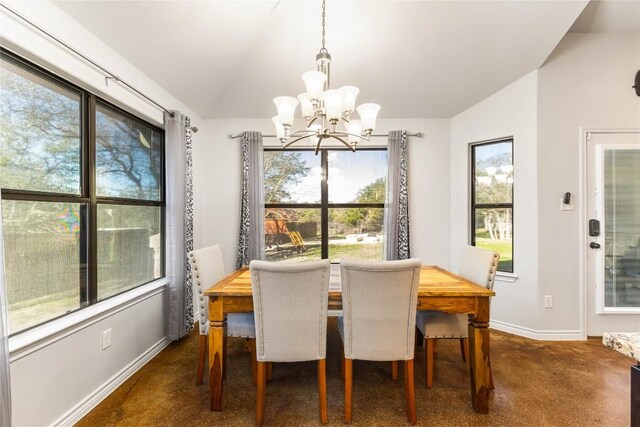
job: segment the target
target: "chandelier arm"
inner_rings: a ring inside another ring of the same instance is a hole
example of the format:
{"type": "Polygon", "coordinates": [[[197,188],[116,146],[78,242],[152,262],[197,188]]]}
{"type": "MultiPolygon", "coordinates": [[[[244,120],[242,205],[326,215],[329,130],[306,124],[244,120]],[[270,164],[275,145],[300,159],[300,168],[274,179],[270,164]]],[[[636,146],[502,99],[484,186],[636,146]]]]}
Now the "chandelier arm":
{"type": "Polygon", "coordinates": [[[323,135],[320,135],[317,140],[316,147],[315,145],[314,155],[317,155],[319,151],[321,142],[327,136],[323,135]]]}
{"type": "Polygon", "coordinates": [[[336,134],[331,134],[330,137],[332,137],[338,140],[344,144],[346,146],[353,152],[355,152],[356,151],[354,146],[353,146],[340,137],[335,135],[336,134]]]}
{"type": "Polygon", "coordinates": [[[311,126],[320,116],[319,112],[316,112],[315,116],[312,117],[307,123],[307,127],[311,126]]]}
{"type": "Polygon", "coordinates": [[[297,138],[289,142],[288,142],[282,147],[283,149],[288,147],[296,142],[313,135],[316,133],[310,133],[312,134],[305,135],[297,138]]]}
{"type": "Polygon", "coordinates": [[[355,134],[347,132],[341,132],[343,131],[339,132],[332,133],[332,136],[335,135],[342,137],[349,136],[357,137],[364,141],[370,141],[369,137],[357,134],[355,134]]]}
{"type": "Polygon", "coordinates": [[[307,134],[302,137],[305,137],[310,136],[316,134],[316,132],[311,130],[306,129],[302,129],[293,132],[288,135],[292,137],[297,137],[302,135],[302,133],[306,133],[307,134]]]}

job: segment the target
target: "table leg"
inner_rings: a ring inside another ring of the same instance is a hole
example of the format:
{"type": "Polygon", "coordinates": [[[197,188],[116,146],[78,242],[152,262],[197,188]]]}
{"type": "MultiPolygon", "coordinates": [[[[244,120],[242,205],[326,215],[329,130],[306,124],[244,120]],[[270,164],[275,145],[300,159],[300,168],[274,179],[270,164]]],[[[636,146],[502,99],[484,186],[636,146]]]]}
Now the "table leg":
{"type": "Polygon", "coordinates": [[[490,365],[489,361],[490,353],[489,310],[489,298],[477,298],[477,309],[475,315],[469,315],[469,325],[470,369],[472,402],[474,410],[479,413],[487,414],[489,411],[488,403],[490,386],[490,365]]]}
{"type": "Polygon", "coordinates": [[[209,377],[210,385],[211,411],[221,411],[223,404],[223,387],[225,376],[225,364],[227,328],[226,315],[223,310],[222,298],[216,297],[210,297],[209,302],[209,319],[210,323],[209,334],[209,377]]]}

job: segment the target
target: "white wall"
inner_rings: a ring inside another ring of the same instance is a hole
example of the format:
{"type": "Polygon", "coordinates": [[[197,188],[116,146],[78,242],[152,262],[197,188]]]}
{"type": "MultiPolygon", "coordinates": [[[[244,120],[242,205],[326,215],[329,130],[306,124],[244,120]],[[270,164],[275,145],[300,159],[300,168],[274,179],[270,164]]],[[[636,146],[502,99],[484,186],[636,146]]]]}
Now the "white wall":
{"type": "MultiPolygon", "coordinates": [[[[226,270],[231,272],[235,266],[240,204],[240,159],[239,140],[231,140],[228,135],[246,130],[257,130],[267,134],[274,134],[271,119],[213,119],[201,121],[199,138],[194,147],[197,215],[201,223],[197,244],[201,247],[217,243],[222,245],[226,270]]],[[[405,129],[411,132],[424,132],[424,138],[409,138],[409,175],[412,248],[412,256],[421,258],[423,263],[440,265],[447,268],[449,264],[449,149],[449,119],[380,119],[375,133],[384,133],[394,129],[405,129]]],[[[265,143],[279,145],[276,139],[265,139],[265,143]]],[[[386,143],[385,138],[374,141],[378,144],[386,143]]]]}
{"type": "MultiPolygon", "coordinates": [[[[156,284],[132,303],[125,303],[88,319],[77,325],[68,325],[72,315],[11,339],[10,347],[15,349],[19,341],[25,342],[25,337],[41,334],[40,338],[20,349],[12,351],[11,359],[13,418],[15,426],[49,425],[55,422],[71,422],[88,410],[101,399],[111,386],[124,379],[165,345],[166,292],[156,284]],[[101,331],[112,328],[113,347],[101,352],[101,331]],[[43,338],[46,331],[57,330],[53,336],[43,338]]],[[[162,124],[162,113],[155,107],[113,82],[105,86],[104,75],[29,27],[3,12],[0,39],[2,45],[61,75],[136,114],[157,123],[162,124]]],[[[180,110],[191,116],[194,125],[199,125],[200,118],[179,101],[134,67],[82,26],[62,12],[49,1],[37,2],[7,2],[9,6],[75,47],[169,109],[180,110]]],[[[82,314],[99,312],[106,302],[78,312],[82,314]]]]}
{"type": "Polygon", "coordinates": [[[109,394],[115,386],[122,382],[167,345],[165,327],[167,307],[165,291],[159,288],[156,292],[144,297],[125,309],[102,316],[94,323],[85,323],[60,340],[53,340],[37,351],[24,355],[12,353],[11,370],[13,426],[45,426],[54,424],[71,425],[109,394]],[[102,330],[112,329],[112,346],[103,351],[101,338],[102,330]]]}
{"type": "MultiPolygon", "coordinates": [[[[580,266],[580,209],[561,213],[558,201],[565,192],[569,191],[576,195],[575,206],[580,206],[582,199],[580,184],[580,127],[607,129],[640,128],[640,99],[631,88],[634,76],[640,65],[640,34],[567,34],[540,70],[539,75],[538,177],[539,181],[538,192],[540,287],[541,294],[554,295],[554,308],[543,312],[541,328],[578,330],[582,328],[580,266]]],[[[609,327],[633,330],[640,328],[639,316],[629,317],[624,328],[622,323],[616,322],[609,327]]],[[[610,320],[623,318],[617,315],[608,315],[610,320]]],[[[596,334],[606,331],[606,325],[604,330],[589,332],[596,334]]]]}
{"type": "MultiPolygon", "coordinates": [[[[581,339],[585,333],[581,276],[580,217],[581,195],[580,180],[580,128],[613,129],[640,128],[640,100],[630,87],[640,62],[640,34],[567,34],[540,69],[524,77],[452,119],[451,124],[451,209],[452,262],[455,270],[460,248],[469,241],[469,208],[468,143],[506,136],[514,136],[514,241],[515,274],[520,278],[514,283],[496,282],[496,294],[492,306],[492,327],[539,339],[581,339]],[[574,195],[575,211],[559,211],[559,200],[567,190],[574,195]],[[544,295],[553,295],[553,308],[544,308],[544,295]]],[[[633,330],[638,328],[638,316],[611,316],[596,333],[618,328],[633,330]]]]}
{"type": "Polygon", "coordinates": [[[519,277],[514,283],[498,279],[495,284],[496,297],[492,301],[492,327],[532,337],[539,325],[537,305],[538,297],[538,242],[536,146],[537,140],[537,102],[538,72],[534,71],[455,117],[451,121],[451,152],[450,156],[451,188],[451,257],[453,268],[457,270],[462,248],[470,243],[470,171],[470,157],[469,144],[504,137],[513,137],[514,179],[514,274],[519,277]]]}

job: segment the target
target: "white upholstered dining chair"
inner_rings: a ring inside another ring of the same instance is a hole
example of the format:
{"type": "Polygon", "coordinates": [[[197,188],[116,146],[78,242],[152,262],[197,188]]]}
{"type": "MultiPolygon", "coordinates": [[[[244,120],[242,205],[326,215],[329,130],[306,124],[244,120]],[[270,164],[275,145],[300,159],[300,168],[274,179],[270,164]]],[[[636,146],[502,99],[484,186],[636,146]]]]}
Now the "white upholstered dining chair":
{"type": "Polygon", "coordinates": [[[353,377],[352,362],[356,360],[404,362],[405,391],[407,402],[407,416],[410,423],[416,424],[415,393],[413,375],[413,364],[415,340],[415,322],[421,263],[418,259],[380,262],[342,259],[341,264],[341,279],[343,310],[344,315],[338,319],[338,328],[344,344],[343,363],[343,372],[345,383],[345,422],[350,423],[352,416],[352,392],[353,377]]]}
{"type": "Polygon", "coordinates": [[[268,262],[255,260],[250,262],[251,280],[255,316],[256,338],[257,374],[256,425],[261,427],[264,422],[264,414],[267,362],[293,362],[317,360],[321,423],[327,423],[326,376],[326,353],[327,319],[330,266],[330,260],[298,262],[268,262]]]}
{"type": "MultiPolygon", "coordinates": [[[[207,356],[207,340],[209,328],[208,311],[208,299],[203,295],[204,291],[225,277],[225,273],[220,245],[214,245],[189,252],[188,258],[192,268],[193,284],[193,297],[198,306],[199,326],[199,350],[196,380],[196,384],[202,384],[205,363],[207,356]]],[[[256,383],[255,329],[253,313],[228,313],[227,318],[227,336],[244,338],[248,340],[248,344],[251,351],[253,384],[256,383]]]]}
{"type": "MultiPolygon", "coordinates": [[[[436,311],[424,311],[418,311],[416,325],[424,337],[425,361],[425,381],[426,387],[431,388],[433,384],[434,358],[434,348],[437,339],[460,339],[462,357],[464,361],[469,361],[468,326],[468,314],[452,314],[436,311]]],[[[492,290],[499,261],[499,254],[492,251],[472,246],[464,246],[459,272],[459,276],[492,290]]],[[[493,390],[493,377],[490,369],[490,386],[493,390]]]]}

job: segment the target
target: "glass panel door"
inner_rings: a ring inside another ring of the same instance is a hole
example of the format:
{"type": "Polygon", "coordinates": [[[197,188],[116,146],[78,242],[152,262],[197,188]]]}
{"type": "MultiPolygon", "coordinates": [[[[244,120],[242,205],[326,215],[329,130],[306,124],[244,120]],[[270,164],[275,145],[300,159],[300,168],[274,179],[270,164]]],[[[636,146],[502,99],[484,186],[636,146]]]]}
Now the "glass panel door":
{"type": "Polygon", "coordinates": [[[606,148],[603,151],[603,191],[601,197],[603,205],[604,257],[604,308],[625,307],[640,307],[640,149],[624,149],[606,148]]]}
{"type": "Polygon", "coordinates": [[[599,336],[606,332],[640,330],[640,131],[603,132],[588,132],[585,137],[586,151],[585,199],[586,211],[584,228],[586,252],[585,262],[586,272],[585,280],[587,301],[586,310],[586,332],[588,336],[599,336]]]}

